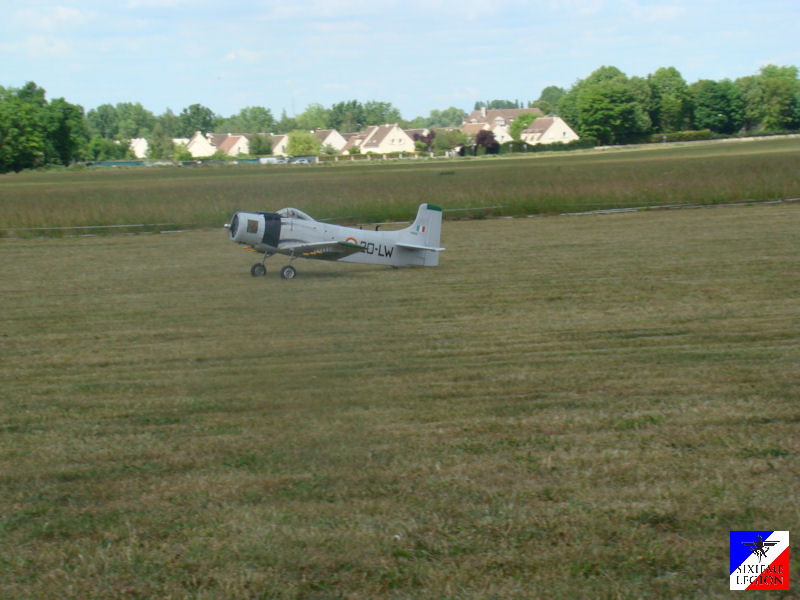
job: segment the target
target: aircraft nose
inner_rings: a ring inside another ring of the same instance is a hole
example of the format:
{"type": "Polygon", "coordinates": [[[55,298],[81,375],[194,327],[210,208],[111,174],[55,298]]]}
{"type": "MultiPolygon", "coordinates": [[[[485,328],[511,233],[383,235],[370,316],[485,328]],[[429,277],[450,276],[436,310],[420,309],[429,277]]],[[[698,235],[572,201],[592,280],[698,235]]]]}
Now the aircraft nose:
{"type": "Polygon", "coordinates": [[[265,219],[263,214],[244,212],[238,212],[233,215],[229,228],[230,239],[235,242],[253,246],[262,243],[265,228],[264,223],[265,219]]]}

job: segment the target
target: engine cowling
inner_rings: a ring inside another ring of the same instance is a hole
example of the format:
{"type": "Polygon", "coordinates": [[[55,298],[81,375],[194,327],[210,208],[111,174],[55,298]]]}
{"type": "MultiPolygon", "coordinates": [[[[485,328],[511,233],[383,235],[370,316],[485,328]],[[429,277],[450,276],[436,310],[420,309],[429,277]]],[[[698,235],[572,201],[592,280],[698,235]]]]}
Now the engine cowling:
{"type": "Polygon", "coordinates": [[[261,213],[237,212],[232,217],[229,228],[230,239],[235,242],[252,246],[263,245],[277,248],[280,238],[281,216],[274,213],[261,213]]]}

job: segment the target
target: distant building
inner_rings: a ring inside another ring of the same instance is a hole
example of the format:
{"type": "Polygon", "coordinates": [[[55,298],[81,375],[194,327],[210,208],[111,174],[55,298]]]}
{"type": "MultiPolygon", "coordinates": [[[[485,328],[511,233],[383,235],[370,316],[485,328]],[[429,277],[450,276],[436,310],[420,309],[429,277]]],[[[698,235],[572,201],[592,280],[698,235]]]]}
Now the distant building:
{"type": "Polygon", "coordinates": [[[475,110],[463,121],[462,125],[473,124],[485,124],[490,126],[489,129],[499,126],[504,126],[508,127],[512,122],[522,114],[528,114],[543,115],[543,112],[538,108],[510,109],[487,109],[483,106],[481,109],[475,110]]]}
{"type": "Polygon", "coordinates": [[[288,134],[279,134],[275,135],[271,135],[272,150],[272,154],[278,156],[288,156],[286,151],[288,144],[288,134]]]}
{"type": "Polygon", "coordinates": [[[218,152],[231,156],[236,156],[249,153],[249,141],[246,135],[242,134],[222,134],[208,133],[204,134],[198,131],[189,140],[186,147],[193,157],[198,158],[211,156],[218,152]]]}
{"type": "Polygon", "coordinates": [[[346,145],[342,148],[341,153],[346,154],[350,152],[351,148],[357,148],[363,154],[371,153],[382,154],[410,152],[415,152],[414,140],[396,124],[387,124],[380,126],[370,126],[362,131],[344,136],[347,141],[346,145]]]}
{"type": "Polygon", "coordinates": [[[130,148],[136,157],[141,159],[146,158],[149,148],[148,142],[146,138],[134,138],[130,140],[130,148]]]}
{"type": "Polygon", "coordinates": [[[513,140],[509,130],[509,125],[523,114],[543,115],[542,111],[537,108],[515,109],[488,109],[484,107],[474,111],[463,121],[461,131],[473,140],[481,130],[487,130],[492,132],[497,143],[502,144],[513,140]]]}
{"type": "MultiPolygon", "coordinates": [[[[143,159],[148,157],[149,145],[146,138],[134,138],[130,140],[130,148],[136,157],[136,158],[143,159]]],[[[189,138],[173,138],[172,141],[176,146],[186,146],[189,142],[189,138]]]]}
{"type": "Polygon", "coordinates": [[[314,133],[315,137],[320,141],[322,147],[329,146],[335,149],[338,154],[341,151],[347,143],[347,141],[339,132],[334,129],[328,129],[326,130],[316,130],[314,133]]]}
{"type": "Polygon", "coordinates": [[[563,142],[565,143],[578,140],[579,136],[574,132],[564,120],[556,116],[550,117],[540,117],[534,120],[528,128],[522,131],[520,139],[530,145],[543,144],[547,144],[557,142],[563,142]]]}

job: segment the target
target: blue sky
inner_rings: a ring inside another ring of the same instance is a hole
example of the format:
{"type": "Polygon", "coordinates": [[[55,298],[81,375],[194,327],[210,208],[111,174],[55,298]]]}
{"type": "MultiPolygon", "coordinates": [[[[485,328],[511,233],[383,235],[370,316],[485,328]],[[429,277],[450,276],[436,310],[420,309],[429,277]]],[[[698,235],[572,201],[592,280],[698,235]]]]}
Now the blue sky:
{"type": "Polygon", "coordinates": [[[328,107],[345,99],[389,101],[408,119],[452,106],[470,111],[477,99],[535,100],[546,85],[568,87],[602,65],[615,65],[628,75],[646,76],[660,67],[675,66],[689,84],[699,79],[735,78],[755,73],[765,64],[800,66],[800,2],[796,0],[544,0],[531,2],[476,0],[300,0],[252,1],[161,0],[0,1],[0,85],[16,88],[31,80],[47,90],[48,98],[62,97],[89,110],[105,103],[139,102],[157,115],[170,108],[176,113],[197,102],[227,117],[248,106],[265,106],[277,117],[301,113],[312,102],[328,107]]]}

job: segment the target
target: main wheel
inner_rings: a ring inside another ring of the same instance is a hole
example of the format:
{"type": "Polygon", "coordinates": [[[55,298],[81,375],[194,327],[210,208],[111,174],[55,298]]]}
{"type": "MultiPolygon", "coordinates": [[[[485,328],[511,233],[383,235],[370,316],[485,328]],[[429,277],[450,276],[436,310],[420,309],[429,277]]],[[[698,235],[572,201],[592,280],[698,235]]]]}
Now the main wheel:
{"type": "Polygon", "coordinates": [[[280,274],[282,279],[292,279],[296,277],[296,271],[293,266],[287,265],[282,268],[280,274]]]}
{"type": "Polygon", "coordinates": [[[252,265],[250,272],[253,277],[260,277],[266,275],[266,267],[261,263],[256,263],[252,265]]]}

